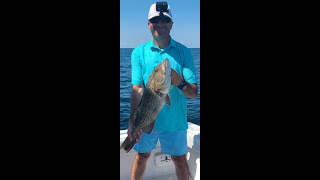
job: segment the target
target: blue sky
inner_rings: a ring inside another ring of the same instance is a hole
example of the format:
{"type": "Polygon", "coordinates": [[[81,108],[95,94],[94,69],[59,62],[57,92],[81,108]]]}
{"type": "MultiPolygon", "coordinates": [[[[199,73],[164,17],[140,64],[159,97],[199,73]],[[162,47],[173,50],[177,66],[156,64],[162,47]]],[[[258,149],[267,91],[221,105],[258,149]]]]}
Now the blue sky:
{"type": "MultiPolygon", "coordinates": [[[[150,5],[158,1],[156,0],[120,0],[120,48],[133,48],[139,45],[151,40],[152,36],[150,30],[148,29],[147,22],[148,22],[147,18],[150,5]]],[[[171,37],[175,40],[185,45],[190,48],[200,48],[200,0],[166,0],[170,6],[174,23],[171,32],[171,37]]]]}

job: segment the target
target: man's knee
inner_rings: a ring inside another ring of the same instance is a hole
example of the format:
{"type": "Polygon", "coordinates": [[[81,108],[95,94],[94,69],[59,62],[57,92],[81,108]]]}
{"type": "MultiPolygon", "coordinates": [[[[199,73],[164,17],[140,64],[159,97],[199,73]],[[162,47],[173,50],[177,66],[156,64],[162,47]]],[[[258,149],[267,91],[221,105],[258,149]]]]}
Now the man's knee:
{"type": "Polygon", "coordinates": [[[151,154],[150,152],[146,153],[137,153],[136,155],[137,161],[139,164],[144,163],[147,161],[151,154]]]}
{"type": "Polygon", "coordinates": [[[186,156],[184,155],[180,155],[182,156],[171,156],[172,161],[173,159],[174,164],[179,165],[177,166],[182,166],[186,165],[187,161],[186,160],[186,156]]]}

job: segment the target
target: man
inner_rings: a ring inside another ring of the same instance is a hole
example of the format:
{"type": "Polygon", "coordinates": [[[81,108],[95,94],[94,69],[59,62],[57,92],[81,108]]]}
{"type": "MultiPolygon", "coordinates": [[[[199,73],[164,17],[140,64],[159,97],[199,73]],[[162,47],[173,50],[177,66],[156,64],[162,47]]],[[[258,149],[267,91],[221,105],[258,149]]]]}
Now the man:
{"type": "Polygon", "coordinates": [[[152,34],[152,40],[137,47],[133,51],[131,56],[132,70],[132,86],[130,117],[128,131],[128,136],[131,140],[131,135],[133,124],[133,115],[142,97],[143,91],[149,77],[155,66],[168,57],[172,69],[171,78],[171,85],[169,93],[171,100],[171,106],[165,104],[159,113],[154,125],[153,131],[149,134],[145,133],[140,130],[139,136],[133,149],[138,152],[135,158],[132,166],[131,179],[136,180],[142,179],[146,166],[147,161],[151,154],[151,150],[155,148],[159,138],[162,152],[171,156],[175,166],[177,176],[179,180],[189,180],[189,169],[186,158],[186,154],[188,150],[187,145],[187,98],[197,98],[198,90],[193,58],[189,49],[171,38],[170,33],[173,23],[172,15],[170,7],[166,2],[158,2],[151,5],[148,14],[148,26],[152,34]]]}

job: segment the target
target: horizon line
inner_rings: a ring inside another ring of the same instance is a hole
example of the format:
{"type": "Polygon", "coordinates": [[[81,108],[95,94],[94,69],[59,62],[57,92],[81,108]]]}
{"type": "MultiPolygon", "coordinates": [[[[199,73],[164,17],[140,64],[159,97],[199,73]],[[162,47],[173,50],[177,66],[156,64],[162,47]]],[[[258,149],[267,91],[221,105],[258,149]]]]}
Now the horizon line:
{"type": "MultiPolygon", "coordinates": [[[[137,48],[135,47],[119,47],[122,48],[137,48]]],[[[199,47],[186,47],[189,48],[201,48],[199,47]]]]}

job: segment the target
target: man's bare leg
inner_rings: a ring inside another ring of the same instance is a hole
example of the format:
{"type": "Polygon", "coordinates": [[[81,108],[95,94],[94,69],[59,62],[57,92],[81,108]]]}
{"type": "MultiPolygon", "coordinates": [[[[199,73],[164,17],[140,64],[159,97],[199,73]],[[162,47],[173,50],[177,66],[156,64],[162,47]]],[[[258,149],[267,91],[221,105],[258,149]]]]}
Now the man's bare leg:
{"type": "Polygon", "coordinates": [[[183,156],[171,156],[171,158],[173,161],[175,166],[176,172],[176,174],[178,178],[178,180],[189,180],[189,168],[187,162],[186,155],[181,155],[183,156]]]}
{"type": "Polygon", "coordinates": [[[149,158],[151,153],[150,152],[148,153],[137,153],[134,160],[131,171],[131,180],[141,180],[144,174],[146,168],[146,164],[148,159],[149,158]]]}

